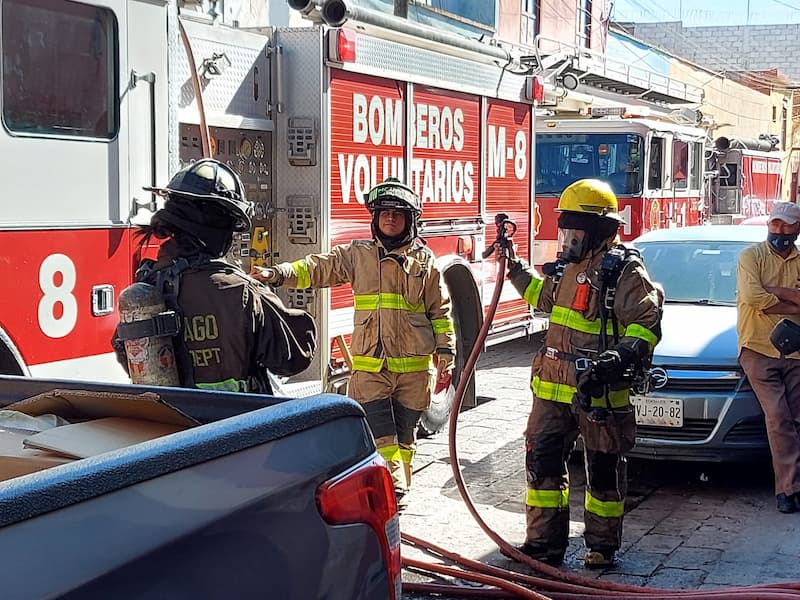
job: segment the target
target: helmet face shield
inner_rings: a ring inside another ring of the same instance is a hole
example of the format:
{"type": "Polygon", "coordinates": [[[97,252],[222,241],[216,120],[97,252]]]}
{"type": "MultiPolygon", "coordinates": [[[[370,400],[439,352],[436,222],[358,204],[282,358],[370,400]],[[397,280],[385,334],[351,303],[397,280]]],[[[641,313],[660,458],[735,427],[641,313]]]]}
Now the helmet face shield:
{"type": "Polygon", "coordinates": [[[558,244],[561,249],[558,258],[567,262],[580,262],[586,255],[589,250],[589,240],[586,231],[581,229],[565,229],[559,228],[558,233],[558,244]]]}

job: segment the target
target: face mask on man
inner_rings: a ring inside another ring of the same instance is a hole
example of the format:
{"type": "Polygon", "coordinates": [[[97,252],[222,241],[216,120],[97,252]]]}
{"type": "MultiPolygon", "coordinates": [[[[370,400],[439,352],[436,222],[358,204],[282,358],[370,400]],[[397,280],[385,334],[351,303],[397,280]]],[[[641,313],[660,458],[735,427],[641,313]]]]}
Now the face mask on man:
{"type": "Polygon", "coordinates": [[[781,252],[790,249],[797,239],[798,237],[798,233],[786,234],[768,232],[767,241],[772,245],[775,250],[781,252]]]}

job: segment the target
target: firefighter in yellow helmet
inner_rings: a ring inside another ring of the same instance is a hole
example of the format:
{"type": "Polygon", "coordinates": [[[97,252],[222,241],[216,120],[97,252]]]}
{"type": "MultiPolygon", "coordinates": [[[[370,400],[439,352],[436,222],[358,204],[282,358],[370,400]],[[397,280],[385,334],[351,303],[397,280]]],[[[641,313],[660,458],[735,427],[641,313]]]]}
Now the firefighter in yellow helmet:
{"type": "Polygon", "coordinates": [[[429,407],[434,379],[429,370],[436,369],[435,382],[446,383],[454,368],[455,340],[449,296],[431,252],[418,237],[417,222],[421,214],[421,201],[413,190],[396,179],[391,178],[371,188],[364,202],[372,217],[371,227],[373,238],[336,246],[329,253],[309,255],[297,261],[255,271],[250,275],[263,282],[300,288],[324,288],[350,283],[354,294],[354,330],[351,341],[353,369],[348,390],[349,395],[363,405],[379,452],[388,463],[399,500],[408,491],[416,445],[416,432],[421,413],[429,407]]]}
{"type": "Polygon", "coordinates": [[[651,282],[637,252],[618,243],[617,231],[621,222],[616,197],[606,182],[584,178],[563,190],[557,209],[561,251],[556,261],[543,266],[544,277],[513,255],[509,263],[509,280],[529,304],[550,314],[550,323],[543,346],[533,359],[532,377],[533,405],[525,432],[527,485],[526,504],[527,537],[520,550],[535,559],[552,564],[561,564],[568,543],[569,523],[569,485],[567,462],[579,432],[584,442],[587,478],[584,506],[585,566],[595,568],[611,565],[621,542],[626,484],[626,454],[635,441],[635,422],[628,391],[647,364],[659,339],[663,293],[651,282]]]}

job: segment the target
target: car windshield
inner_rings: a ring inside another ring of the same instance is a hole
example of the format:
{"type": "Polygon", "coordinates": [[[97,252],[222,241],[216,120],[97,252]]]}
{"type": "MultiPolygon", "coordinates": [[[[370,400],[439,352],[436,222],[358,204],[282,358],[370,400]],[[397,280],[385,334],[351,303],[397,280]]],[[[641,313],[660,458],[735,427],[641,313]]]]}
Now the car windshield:
{"type": "Polygon", "coordinates": [[[663,285],[667,302],[674,302],[719,305],[736,305],[736,272],[739,253],[751,244],[750,242],[702,241],[682,241],[671,242],[646,242],[637,244],[651,279],[663,285]]]}

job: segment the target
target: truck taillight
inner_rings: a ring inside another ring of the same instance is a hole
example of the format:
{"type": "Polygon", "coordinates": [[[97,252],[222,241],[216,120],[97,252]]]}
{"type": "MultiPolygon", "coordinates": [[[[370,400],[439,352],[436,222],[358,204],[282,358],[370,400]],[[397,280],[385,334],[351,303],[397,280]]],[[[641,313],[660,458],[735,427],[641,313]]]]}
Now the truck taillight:
{"type": "Polygon", "coordinates": [[[337,31],[336,37],[337,41],[336,48],[337,57],[340,62],[352,63],[356,61],[356,40],[354,32],[341,29],[337,31]]]}
{"type": "Polygon", "coordinates": [[[361,464],[343,475],[325,482],[318,488],[316,498],[320,513],[326,522],[333,525],[363,523],[370,526],[378,538],[387,568],[390,587],[390,600],[400,600],[401,588],[400,528],[395,494],[391,477],[383,462],[379,459],[375,458],[361,464]]]}
{"type": "Polygon", "coordinates": [[[526,98],[531,101],[542,102],[544,99],[544,80],[539,76],[529,76],[526,81],[526,98]]]}

